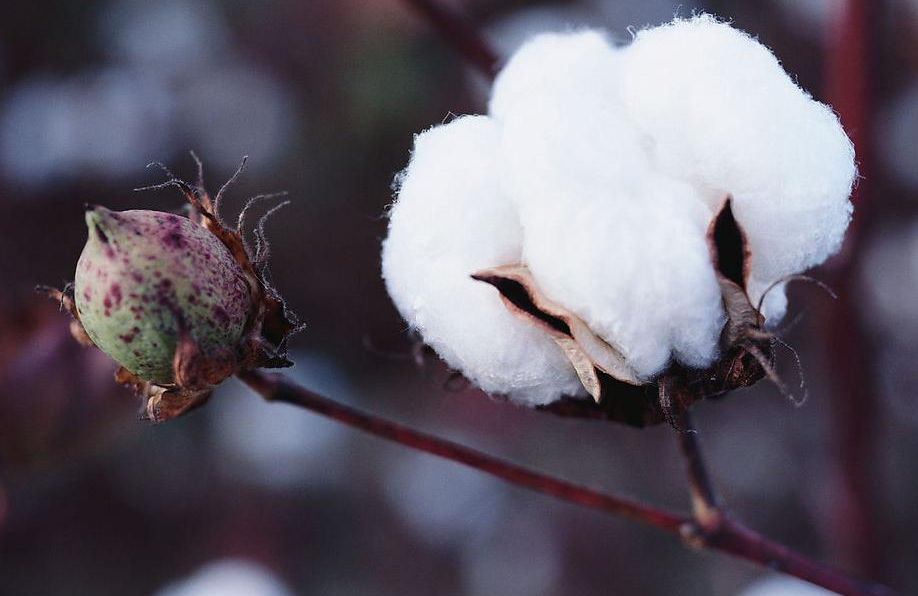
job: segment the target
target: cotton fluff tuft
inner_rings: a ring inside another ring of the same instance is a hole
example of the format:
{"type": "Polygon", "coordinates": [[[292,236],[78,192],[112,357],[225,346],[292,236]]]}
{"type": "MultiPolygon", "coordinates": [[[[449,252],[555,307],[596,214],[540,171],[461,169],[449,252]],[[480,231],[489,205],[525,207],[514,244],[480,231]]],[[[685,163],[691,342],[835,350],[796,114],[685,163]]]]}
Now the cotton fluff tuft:
{"type": "Polygon", "coordinates": [[[478,269],[521,263],[528,267],[540,292],[582,318],[596,334],[620,351],[640,378],[651,379],[674,361],[702,369],[714,363],[726,315],[706,240],[707,227],[727,196],[733,196],[733,212],[749,238],[752,260],[747,289],[755,304],[764,294],[763,311],[770,325],[782,317],[787,304],[782,278],[819,264],[838,249],[851,215],[849,196],[856,173],[853,149],[833,112],[800,89],[784,71],[773,54],[748,35],[705,15],[638,32],[631,46],[616,48],[598,31],[537,35],[513,56],[494,82],[488,116],[463,118],[420,135],[398,193],[383,254],[383,271],[391,295],[405,318],[444,359],[484,389],[530,403],[545,403],[579,388],[573,369],[547,335],[507,313],[494,288],[467,277],[478,269]]]}
{"type": "Polygon", "coordinates": [[[736,595],[739,596],[834,596],[835,593],[801,580],[789,577],[769,577],[753,583],[736,595]]]}
{"type": "Polygon", "coordinates": [[[790,78],[771,51],[745,33],[706,15],[639,32],[626,51],[622,84],[624,102],[635,123],[654,140],[652,155],[663,171],[699,187],[713,207],[727,192],[734,197],[734,213],[749,237],[751,252],[752,298],[777,279],[818,265],[839,249],[851,215],[850,191],[856,176],[853,147],[831,108],[815,101],[790,78]]]}
{"type": "Polygon", "coordinates": [[[704,236],[712,214],[690,186],[656,173],[640,148],[642,139],[616,106],[619,102],[613,95],[569,92],[556,95],[545,94],[539,102],[531,98],[507,117],[503,129],[503,189],[518,208],[524,231],[522,258],[547,296],[575,312],[599,336],[622,352],[638,375],[647,379],[664,369],[673,353],[684,365],[708,367],[717,354],[717,342],[724,320],[721,296],[704,236]]]}
{"type": "Polygon", "coordinates": [[[417,136],[411,160],[401,179],[397,201],[391,208],[389,234],[383,246],[383,274],[388,290],[403,317],[443,359],[487,392],[508,394],[520,402],[536,405],[557,400],[562,394],[575,395],[582,392],[574,370],[555,343],[545,333],[508,313],[494,288],[469,277],[481,269],[516,263],[520,260],[522,232],[516,212],[498,189],[497,171],[499,130],[489,118],[465,116],[417,136]]]}
{"type": "Polygon", "coordinates": [[[537,99],[548,93],[562,92],[571,95],[585,92],[617,95],[619,84],[614,74],[619,68],[619,56],[600,32],[592,30],[569,33],[545,33],[537,35],[520,47],[496,77],[489,103],[489,115],[500,122],[531,99],[537,99]]]}

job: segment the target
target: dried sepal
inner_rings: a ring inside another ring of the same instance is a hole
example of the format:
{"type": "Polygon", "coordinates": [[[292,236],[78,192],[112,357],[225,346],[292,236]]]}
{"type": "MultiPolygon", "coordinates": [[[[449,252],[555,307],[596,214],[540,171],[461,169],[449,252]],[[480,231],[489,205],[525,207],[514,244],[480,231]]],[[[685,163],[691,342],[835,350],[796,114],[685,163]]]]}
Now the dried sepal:
{"type": "Polygon", "coordinates": [[[87,347],[94,347],[94,344],[84,329],[77,311],[73,294],[73,285],[69,284],[62,290],[48,286],[36,286],[36,291],[59,303],[60,308],[67,311],[72,317],[69,328],[72,336],[80,345],[87,347]]]}
{"type": "Polygon", "coordinates": [[[198,182],[194,187],[172,175],[168,169],[163,170],[171,177],[168,181],[150,188],[173,186],[179,189],[188,201],[190,210],[189,217],[216,236],[228,249],[242,270],[249,288],[254,307],[246,326],[241,347],[240,368],[247,369],[263,367],[277,368],[291,366],[291,362],[286,357],[286,344],[289,337],[303,329],[295,314],[289,310],[279,294],[267,280],[267,243],[264,232],[264,224],[267,218],[288,202],[274,207],[260,219],[255,229],[257,244],[253,252],[244,238],[243,222],[245,214],[251,204],[264,198],[283,196],[284,193],[257,196],[250,200],[240,215],[236,229],[225,226],[219,208],[224,193],[243,171],[248,157],[244,157],[238,169],[212,199],[204,187],[201,161],[194,156],[198,169],[198,182]]]}
{"type": "Polygon", "coordinates": [[[115,382],[128,387],[139,397],[143,399],[142,417],[155,423],[164,422],[177,417],[197,408],[206,403],[212,393],[211,389],[194,390],[177,387],[167,387],[144,380],[122,367],[115,374],[115,382]]]}
{"type": "Polygon", "coordinates": [[[173,361],[173,374],[176,386],[192,391],[207,389],[221,382],[235,372],[237,365],[236,358],[232,351],[226,348],[220,348],[207,352],[202,351],[190,333],[184,332],[179,337],[173,361]]]}
{"type": "Polygon", "coordinates": [[[509,312],[546,332],[561,348],[573,366],[587,392],[598,402],[602,396],[602,384],[599,374],[604,373],[622,382],[634,385],[641,385],[642,381],[628,364],[620,350],[604,341],[592,332],[585,322],[569,310],[545,297],[539,289],[530,271],[523,265],[510,265],[483,270],[472,274],[472,278],[492,285],[499,291],[501,299],[509,312]]]}

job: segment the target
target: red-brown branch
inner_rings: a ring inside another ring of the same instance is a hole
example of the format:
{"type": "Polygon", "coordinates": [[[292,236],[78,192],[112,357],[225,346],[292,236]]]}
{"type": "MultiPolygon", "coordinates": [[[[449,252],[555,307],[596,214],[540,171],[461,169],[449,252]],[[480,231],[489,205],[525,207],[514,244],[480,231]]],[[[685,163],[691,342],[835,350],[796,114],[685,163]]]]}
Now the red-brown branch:
{"type": "Polygon", "coordinates": [[[432,25],[445,41],[451,44],[466,61],[489,79],[493,79],[497,73],[499,61],[497,54],[492,48],[481,36],[474,26],[470,24],[465,16],[457,12],[450,7],[443,4],[441,0],[405,0],[405,2],[417,11],[432,25]]]}
{"type": "Polygon", "coordinates": [[[711,548],[759,563],[766,562],[769,568],[806,580],[841,594],[893,594],[887,588],[872,583],[859,581],[838,573],[827,573],[827,568],[796,553],[784,546],[767,539],[733,519],[721,508],[720,501],[710,477],[702,452],[698,435],[688,411],[680,417],[678,433],[680,448],[686,467],[695,523],[683,529],[683,534],[688,544],[701,548],[711,548]]]}
{"type": "Polygon", "coordinates": [[[619,516],[659,529],[682,538],[691,545],[725,552],[767,568],[781,571],[846,596],[902,596],[889,588],[853,578],[845,573],[813,561],[763,537],[724,515],[715,526],[704,528],[690,518],[578,485],[516,465],[454,442],[410,428],[342,404],[289,382],[282,375],[250,371],[239,374],[239,378],[267,401],[282,402],[304,408],[370,434],[471,467],[516,485],[572,503],[619,516]]]}
{"type": "Polygon", "coordinates": [[[238,375],[241,380],[267,400],[287,403],[302,407],[373,435],[477,469],[513,484],[567,501],[644,523],[675,534],[688,519],[682,516],[662,511],[621,498],[611,496],[530,470],[451,441],[411,429],[407,426],[366,413],[342,404],[291,383],[281,375],[250,371],[238,375]]]}
{"type": "Polygon", "coordinates": [[[681,452],[686,465],[694,519],[701,530],[715,530],[722,522],[722,516],[718,497],[711,481],[701,450],[696,430],[689,411],[685,411],[680,418],[678,433],[681,452]]]}
{"type": "Polygon", "coordinates": [[[861,177],[854,196],[855,214],[842,256],[826,281],[838,291],[839,299],[823,308],[822,326],[835,373],[829,377],[834,398],[831,413],[834,425],[833,441],[835,446],[836,464],[833,470],[835,496],[828,521],[832,534],[829,538],[843,561],[860,572],[874,576],[882,573],[884,525],[877,502],[873,472],[876,454],[878,405],[874,388],[870,339],[857,305],[856,271],[860,262],[862,241],[877,211],[877,197],[873,197],[872,102],[871,93],[879,67],[878,47],[880,40],[879,31],[885,0],[844,0],[838,20],[827,37],[826,57],[827,99],[837,112],[856,149],[861,177]]]}

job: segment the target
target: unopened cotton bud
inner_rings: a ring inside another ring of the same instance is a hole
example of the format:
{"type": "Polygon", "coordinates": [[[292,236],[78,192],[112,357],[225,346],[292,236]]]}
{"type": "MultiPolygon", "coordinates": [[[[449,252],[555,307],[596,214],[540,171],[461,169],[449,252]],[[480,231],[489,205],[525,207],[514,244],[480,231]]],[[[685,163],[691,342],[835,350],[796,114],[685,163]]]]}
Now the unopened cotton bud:
{"type": "Polygon", "coordinates": [[[168,213],[144,210],[114,212],[99,206],[88,206],[86,213],[88,239],[77,266],[74,296],[81,323],[94,343],[126,369],[143,379],[162,384],[173,383],[173,362],[180,334],[189,333],[203,354],[213,357],[233,352],[243,332],[251,307],[249,292],[242,270],[225,245],[212,233],[185,217],[168,213]]]}

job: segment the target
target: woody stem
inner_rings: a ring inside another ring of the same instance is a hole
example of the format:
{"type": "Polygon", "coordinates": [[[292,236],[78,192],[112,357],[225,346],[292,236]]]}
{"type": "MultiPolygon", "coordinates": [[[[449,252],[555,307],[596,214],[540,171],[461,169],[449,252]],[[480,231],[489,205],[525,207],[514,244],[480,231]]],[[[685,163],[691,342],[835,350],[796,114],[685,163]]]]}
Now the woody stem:
{"type": "Polygon", "coordinates": [[[714,489],[702,454],[697,431],[694,426],[691,414],[687,411],[681,414],[679,428],[677,429],[680,448],[686,467],[689,483],[689,489],[695,523],[704,531],[715,531],[721,522],[723,517],[720,507],[719,500],[714,489]]]}
{"type": "MultiPolygon", "coordinates": [[[[572,503],[632,520],[683,538],[691,546],[721,551],[764,567],[784,572],[846,596],[902,596],[896,592],[881,585],[856,579],[845,573],[811,560],[761,536],[722,514],[718,525],[706,527],[696,518],[691,518],[579,485],[531,470],[468,447],[347,406],[290,382],[282,375],[251,371],[238,373],[239,378],[255,392],[268,401],[285,403],[304,408],[375,436],[424,452],[468,466],[516,485],[572,503]]],[[[696,441],[690,437],[685,444],[691,475],[695,478],[698,506],[709,507],[715,505],[696,441]]]]}

